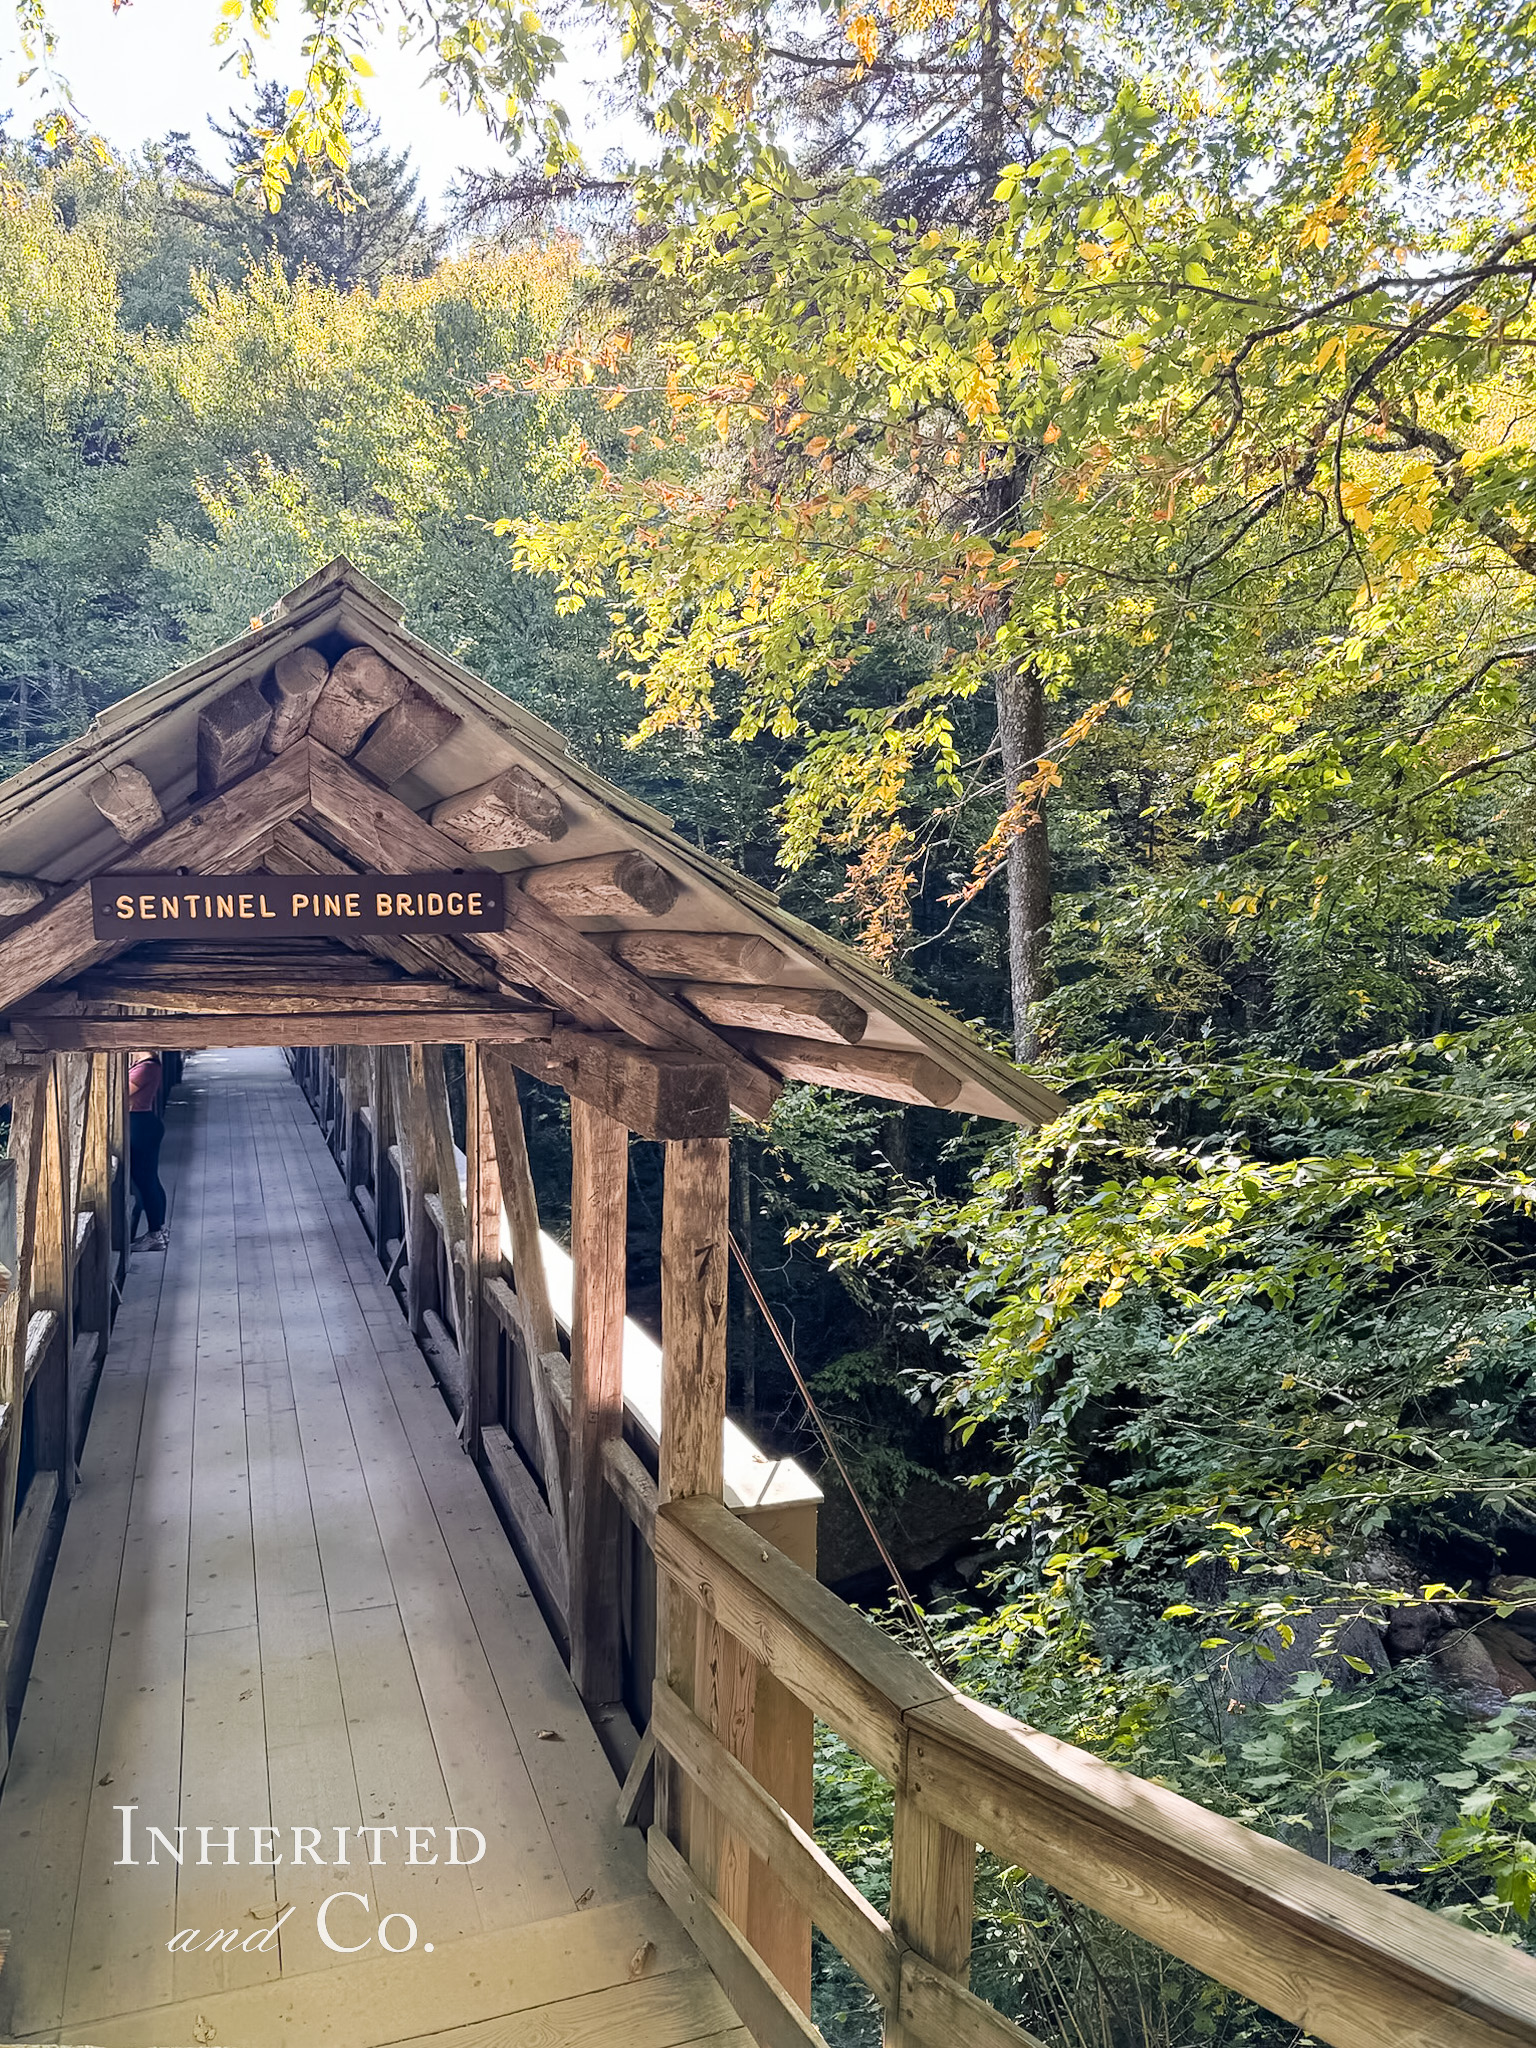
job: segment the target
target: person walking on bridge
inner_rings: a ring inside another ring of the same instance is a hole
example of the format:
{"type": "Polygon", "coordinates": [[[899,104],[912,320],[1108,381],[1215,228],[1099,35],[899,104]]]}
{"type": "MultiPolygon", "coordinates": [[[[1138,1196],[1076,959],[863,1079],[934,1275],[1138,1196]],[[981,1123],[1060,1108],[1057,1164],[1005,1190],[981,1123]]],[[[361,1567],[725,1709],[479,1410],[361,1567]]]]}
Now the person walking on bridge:
{"type": "Polygon", "coordinates": [[[158,1162],[166,1125],[158,1111],[163,1071],[157,1051],[138,1052],[129,1067],[129,1149],[131,1181],[149,1227],[140,1249],[163,1252],[169,1244],[165,1225],[167,1198],[159,1177],[158,1162]]]}

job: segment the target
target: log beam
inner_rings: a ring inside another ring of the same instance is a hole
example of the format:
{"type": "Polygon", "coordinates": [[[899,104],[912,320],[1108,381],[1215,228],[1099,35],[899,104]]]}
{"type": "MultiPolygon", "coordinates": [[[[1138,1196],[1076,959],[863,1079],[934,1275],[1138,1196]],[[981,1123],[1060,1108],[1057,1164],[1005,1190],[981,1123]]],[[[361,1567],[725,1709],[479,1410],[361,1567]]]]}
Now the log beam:
{"type": "MultiPolygon", "coordinates": [[[[732,1102],[753,1118],[766,1118],[780,1089],[774,1078],[729,1046],[696,1016],[624,968],[548,908],[516,889],[508,892],[506,930],[473,934],[474,949],[488,956],[507,982],[526,983],[583,1023],[596,1017],[652,1048],[681,1046],[708,1053],[727,1067],[732,1102]]],[[[454,867],[459,859],[455,845],[396,799],[361,780],[347,765],[311,743],[310,803],[313,809],[363,865],[383,873],[407,873],[413,868],[454,867]]],[[[0,939],[0,969],[7,942],[0,939]]]]}
{"type": "Polygon", "coordinates": [[[647,978],[747,984],[764,983],[788,966],[787,956],[771,941],[754,936],[727,933],[627,932],[618,933],[611,948],[613,957],[647,978]]]}
{"type": "Polygon", "coordinates": [[[197,785],[200,796],[214,795],[247,774],[258,762],[272,717],[272,708],[254,681],[243,682],[201,712],[197,729],[197,785]]]}
{"type": "Polygon", "coordinates": [[[662,916],[674,906],[682,887],[668,870],[639,850],[627,850],[525,869],[520,877],[525,894],[563,917],[662,916]]]}
{"type": "Polygon", "coordinates": [[[406,690],[406,677],[372,649],[355,645],[337,660],[316,700],[309,721],[309,736],[338,757],[352,754],[371,726],[402,700],[406,690]]]}
{"type": "Polygon", "coordinates": [[[729,1129],[729,1082],[723,1064],[691,1050],[649,1049],[609,1035],[560,1030],[554,1033],[548,1052],[533,1046],[510,1056],[525,1069],[566,1088],[574,1101],[581,1101],[643,1137],[655,1141],[724,1136],[729,1129]]]}
{"type": "Polygon", "coordinates": [[[429,816],[432,826],[466,849],[483,852],[513,850],[535,843],[548,843],[564,836],[568,826],[558,794],[517,763],[486,781],[437,803],[429,816]]]}
{"type": "Polygon", "coordinates": [[[473,1038],[505,1044],[549,1037],[553,1020],[549,1010],[475,1009],[384,1009],[376,1007],[337,1012],[290,1012],[274,1007],[256,1014],[191,1016],[160,1013],[151,1018],[49,1017],[16,1018],[12,1027],[16,1045],[25,1052],[132,1051],[151,1037],[160,1048],[190,1051],[239,1046],[398,1045],[434,1040],[461,1042],[473,1038]]]}
{"type": "MultiPolygon", "coordinates": [[[[215,798],[197,803],[185,816],[134,848],[132,859],[137,867],[151,860],[157,867],[211,870],[218,862],[236,860],[280,820],[293,816],[309,802],[310,765],[307,747],[297,747],[215,798]]],[[[83,882],[66,890],[0,938],[0,1012],[48,981],[61,979],[120,950],[118,941],[99,941],[94,937],[89,883],[83,882]]],[[[102,871],[110,872],[122,863],[113,859],[102,871]]]]}
{"type": "Polygon", "coordinates": [[[94,806],[127,844],[133,844],[161,828],[164,821],[162,807],[148,777],[129,761],[105,770],[88,785],[87,793],[94,806]]]}
{"type": "Polygon", "coordinates": [[[572,1166],[571,1225],[573,1268],[569,1545],[570,1555],[569,1627],[572,1677],[584,1701],[594,1707],[620,1699],[622,1689],[620,1615],[612,1590],[617,1578],[620,1531],[619,1505],[605,1479],[604,1448],[621,1437],[623,1406],[623,1328],[626,1308],[628,1128],[578,1099],[571,1102],[572,1166]]]}
{"type": "Polygon", "coordinates": [[[962,1083],[939,1063],[918,1052],[870,1047],[842,1049],[804,1037],[780,1037],[754,1031],[745,1038],[750,1050],[785,1079],[848,1090],[899,1102],[945,1107],[957,1100],[962,1083]]]}
{"type": "Polygon", "coordinates": [[[839,991],[825,988],[801,989],[684,982],[676,992],[708,1021],[722,1026],[854,1046],[863,1038],[869,1020],[865,1010],[839,991]]]}
{"type": "Polygon", "coordinates": [[[442,1010],[460,1015],[527,1015],[527,1007],[448,983],[400,977],[350,978],[333,982],[317,977],[309,983],[286,979],[274,984],[257,971],[226,987],[210,985],[201,988],[92,977],[89,995],[48,994],[26,998],[11,1014],[21,1017],[114,1015],[113,1006],[129,1006],[186,1015],[250,1015],[258,1012],[278,1016],[357,1011],[368,1014],[442,1010]]]}
{"type": "Polygon", "coordinates": [[[328,679],[331,667],[317,648],[305,645],[280,657],[263,690],[274,710],[264,745],[273,756],[285,752],[306,735],[314,707],[328,679]]]}
{"type": "Polygon", "coordinates": [[[385,785],[396,783],[460,729],[462,718],[414,682],[407,682],[403,697],[386,713],[356,756],[359,767],[385,785]]]}

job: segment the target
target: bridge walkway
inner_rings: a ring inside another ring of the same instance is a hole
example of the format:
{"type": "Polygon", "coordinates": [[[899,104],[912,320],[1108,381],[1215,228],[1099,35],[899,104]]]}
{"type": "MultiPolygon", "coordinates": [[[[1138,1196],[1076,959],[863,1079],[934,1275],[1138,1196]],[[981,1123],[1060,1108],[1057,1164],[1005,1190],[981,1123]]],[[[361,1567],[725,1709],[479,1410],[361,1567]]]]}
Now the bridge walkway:
{"type": "Polygon", "coordinates": [[[277,1050],[195,1053],[169,1103],[164,1175],[171,1199],[169,1253],[136,1253],[99,1386],[0,1808],[1,2037],[8,2041],[365,2048],[431,2039],[435,2048],[625,2040],[625,2048],[751,2048],[725,1997],[647,1881],[643,1840],[618,1826],[613,1775],[425,1361],[410,1337],[313,1119],[277,1050]]]}

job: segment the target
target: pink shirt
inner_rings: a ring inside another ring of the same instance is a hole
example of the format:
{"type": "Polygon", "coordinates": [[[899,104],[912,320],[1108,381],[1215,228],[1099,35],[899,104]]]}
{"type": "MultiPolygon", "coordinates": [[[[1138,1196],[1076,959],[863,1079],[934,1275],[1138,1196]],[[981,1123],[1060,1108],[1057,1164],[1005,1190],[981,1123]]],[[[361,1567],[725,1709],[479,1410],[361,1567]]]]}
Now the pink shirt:
{"type": "Polygon", "coordinates": [[[157,1057],[134,1062],[129,1068],[129,1111],[155,1111],[162,1075],[162,1066],[157,1057]]]}

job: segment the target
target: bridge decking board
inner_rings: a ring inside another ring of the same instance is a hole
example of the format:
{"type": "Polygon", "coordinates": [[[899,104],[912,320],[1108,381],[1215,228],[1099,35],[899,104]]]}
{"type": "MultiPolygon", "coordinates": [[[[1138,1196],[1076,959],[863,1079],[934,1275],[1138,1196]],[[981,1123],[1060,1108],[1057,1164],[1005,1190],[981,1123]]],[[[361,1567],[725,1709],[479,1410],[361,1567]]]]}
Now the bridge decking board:
{"type": "Polygon", "coordinates": [[[0,1921],[12,1934],[0,1982],[0,2038],[132,2044],[191,2042],[200,2015],[236,2048],[326,2040],[356,2048],[450,2031],[467,2048],[511,2038],[504,2018],[559,2006],[560,2039],[594,2042],[621,2028],[628,2048],[738,2044],[736,2016],[646,1884],[642,1843],[616,1825],[612,1774],[427,1367],[409,1337],[308,1109],[275,1051],[197,1055],[169,1108],[164,1173],[172,1198],[170,1253],[136,1253],[90,1429],[0,1811],[0,1921]],[[486,1859],[470,1869],[391,1862],[345,1869],[196,1865],[196,1828],[273,1825],[290,1847],[293,1826],[467,1825],[487,1835],[486,1859]],[[327,1891],[364,1891],[374,1912],[408,1911],[435,1952],[361,1961],[325,1949],[313,1917],[327,1891]],[[184,1925],[257,1928],[294,1906],[272,1955],[172,1955],[165,1944],[184,1925]],[[121,1802],[138,1803],[137,1826],[187,1827],[187,1863],[118,1869],[121,1802]],[[644,1984],[627,1981],[628,1959],[649,1939],[644,1984]]]}

